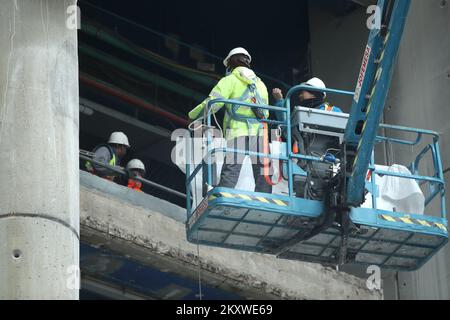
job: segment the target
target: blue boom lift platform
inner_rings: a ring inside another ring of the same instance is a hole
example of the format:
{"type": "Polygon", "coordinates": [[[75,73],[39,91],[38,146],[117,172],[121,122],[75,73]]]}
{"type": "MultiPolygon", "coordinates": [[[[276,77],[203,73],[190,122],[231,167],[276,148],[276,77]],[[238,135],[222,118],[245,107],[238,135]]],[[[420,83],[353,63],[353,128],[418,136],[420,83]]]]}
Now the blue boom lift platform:
{"type": "Polygon", "coordinates": [[[405,23],[411,0],[380,1],[378,5],[382,13],[382,27],[371,31],[364,55],[362,68],[355,92],[297,86],[288,91],[284,108],[250,104],[239,101],[217,99],[209,102],[207,109],[206,125],[210,128],[213,105],[220,103],[231,104],[252,108],[259,108],[286,114],[285,121],[261,120],[269,125],[283,127],[287,141],[279,155],[265,154],[226,148],[213,148],[211,134],[207,132],[206,156],[198,166],[192,169],[188,160],[186,165],[187,213],[187,237],[190,242],[206,245],[275,255],[279,258],[311,262],[327,265],[357,264],[364,265],[377,265],[383,268],[407,271],[416,270],[422,266],[448,242],[448,235],[445,204],[445,185],[439,146],[439,135],[431,131],[380,124],[405,23]],[[218,187],[212,187],[214,166],[211,160],[215,154],[222,152],[259,156],[282,162],[288,186],[288,195],[258,193],[218,187]],[[310,164],[330,164],[328,157],[292,152],[293,135],[308,131],[335,136],[339,142],[339,168],[327,182],[326,191],[322,199],[296,196],[293,185],[302,179],[308,181],[310,164]],[[414,181],[427,191],[424,215],[377,209],[376,176],[391,176],[414,181]],[[317,91],[346,95],[354,98],[350,115],[336,114],[302,108],[291,111],[291,97],[300,90],[317,91]],[[374,147],[378,143],[419,146],[421,151],[417,153],[408,168],[412,174],[405,174],[377,169],[374,162],[374,147]],[[194,179],[201,179],[204,185],[211,186],[203,195],[203,199],[194,209],[191,197],[194,179]],[[387,130],[394,131],[399,135],[416,135],[414,140],[388,137],[378,132],[387,130]],[[426,157],[431,159],[428,169],[432,168],[433,175],[420,175],[419,168],[426,157]],[[371,208],[362,207],[368,191],[372,196],[371,208]],[[427,136],[432,142],[423,145],[427,136]],[[372,178],[368,181],[368,171],[372,178]]]}

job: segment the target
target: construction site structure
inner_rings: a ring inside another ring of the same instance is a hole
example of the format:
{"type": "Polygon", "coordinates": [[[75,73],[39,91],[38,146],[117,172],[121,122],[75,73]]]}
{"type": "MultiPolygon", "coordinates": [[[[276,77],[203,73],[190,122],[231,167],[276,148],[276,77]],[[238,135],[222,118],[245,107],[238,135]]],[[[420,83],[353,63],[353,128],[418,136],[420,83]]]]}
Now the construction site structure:
{"type": "Polygon", "coordinates": [[[215,99],[208,103],[207,116],[204,120],[206,128],[212,127],[212,111],[215,104],[225,104],[250,108],[257,108],[284,113],[286,121],[259,120],[264,123],[286,130],[286,143],[282,144],[278,154],[260,153],[213,146],[211,132],[206,131],[207,153],[201,164],[191,168],[191,161],[186,161],[188,199],[187,204],[187,238],[194,243],[276,255],[278,258],[320,263],[326,265],[358,264],[368,266],[372,265],[399,271],[412,271],[420,268],[448,242],[448,235],[445,202],[445,184],[439,146],[439,134],[433,131],[380,124],[410,4],[409,0],[386,1],[380,0],[378,6],[382,13],[381,26],[371,31],[364,55],[360,74],[355,92],[318,88],[302,85],[292,88],[287,95],[284,108],[252,104],[234,100],[215,99]],[[283,164],[281,170],[287,181],[287,194],[266,194],[219,187],[214,187],[213,178],[216,174],[212,159],[219,152],[261,157],[279,161],[283,164]],[[380,191],[376,181],[378,176],[405,179],[427,188],[429,192],[424,201],[425,212],[432,200],[439,199],[441,208],[437,214],[418,212],[403,212],[394,207],[389,210],[378,208],[377,198],[380,191]],[[321,111],[298,108],[291,112],[291,96],[302,90],[349,95],[354,99],[350,115],[342,115],[321,111]],[[414,157],[403,172],[377,168],[374,162],[374,148],[376,143],[389,143],[395,145],[421,146],[426,138],[431,139],[414,157]],[[338,152],[314,155],[314,153],[294,153],[292,149],[292,136],[301,137],[304,133],[336,141],[327,147],[338,152]],[[294,195],[294,182],[299,181],[308,188],[316,171],[320,170],[318,164],[328,166],[329,175],[322,200],[308,194],[294,195]],[[416,135],[413,140],[401,139],[379,134],[379,128],[405,134],[411,133],[416,135]],[[420,175],[419,170],[426,155],[431,155],[432,175],[420,175]],[[191,190],[196,190],[195,195],[203,200],[199,203],[194,200],[194,209],[190,199],[191,190]],[[367,192],[371,201],[370,207],[362,206],[366,201],[367,192]],[[197,181],[208,188],[198,189],[197,181]]]}

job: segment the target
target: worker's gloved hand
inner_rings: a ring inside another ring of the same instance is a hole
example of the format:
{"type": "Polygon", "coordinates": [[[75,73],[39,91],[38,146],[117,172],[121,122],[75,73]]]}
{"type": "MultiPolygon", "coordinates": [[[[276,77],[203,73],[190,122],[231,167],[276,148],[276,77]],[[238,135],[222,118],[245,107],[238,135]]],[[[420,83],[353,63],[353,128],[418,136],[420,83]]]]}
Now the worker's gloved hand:
{"type": "Polygon", "coordinates": [[[284,98],[283,95],[282,90],[278,88],[274,88],[276,89],[273,89],[272,94],[274,98],[274,99],[278,100],[282,100],[284,98]]]}

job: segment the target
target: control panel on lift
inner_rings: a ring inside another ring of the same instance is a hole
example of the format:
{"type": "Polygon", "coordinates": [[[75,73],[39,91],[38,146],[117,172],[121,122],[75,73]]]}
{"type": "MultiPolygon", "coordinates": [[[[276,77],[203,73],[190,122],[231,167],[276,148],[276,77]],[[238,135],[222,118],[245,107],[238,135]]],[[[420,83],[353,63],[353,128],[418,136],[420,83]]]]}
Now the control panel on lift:
{"type": "Polygon", "coordinates": [[[313,133],[324,134],[330,136],[335,136],[339,138],[340,142],[342,142],[349,118],[349,114],[334,112],[330,112],[321,110],[302,107],[295,107],[292,116],[291,124],[295,126],[298,132],[313,133]]]}

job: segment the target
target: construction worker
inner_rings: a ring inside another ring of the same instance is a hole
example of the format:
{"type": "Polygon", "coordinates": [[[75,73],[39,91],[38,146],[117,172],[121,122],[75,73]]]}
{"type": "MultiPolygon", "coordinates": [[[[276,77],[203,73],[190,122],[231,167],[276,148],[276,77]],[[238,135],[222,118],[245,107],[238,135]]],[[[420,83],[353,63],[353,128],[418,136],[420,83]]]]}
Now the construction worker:
{"type": "MultiPolygon", "coordinates": [[[[217,85],[213,88],[208,98],[206,99],[189,113],[189,118],[195,120],[207,113],[206,107],[208,102],[215,99],[228,99],[257,104],[268,105],[268,92],[264,83],[255,74],[250,68],[250,64],[252,59],[248,51],[240,47],[231,50],[223,62],[227,70],[227,75],[219,81],[217,85]]],[[[223,127],[225,131],[224,135],[227,141],[228,148],[243,150],[248,150],[263,153],[262,142],[263,132],[260,120],[269,118],[269,110],[251,108],[238,105],[227,104],[225,107],[225,114],[223,127]]],[[[227,153],[224,165],[223,165],[219,187],[235,188],[237,184],[244,158],[242,155],[238,155],[231,153],[227,153]]],[[[262,159],[256,159],[256,157],[252,157],[252,165],[256,192],[271,193],[272,187],[266,183],[261,169],[264,167],[262,159]]],[[[212,106],[212,112],[216,113],[222,108],[224,104],[216,104],[212,106]]]]}
{"type": "MultiPolygon", "coordinates": [[[[127,136],[122,132],[113,132],[110,137],[107,144],[102,144],[95,147],[92,152],[94,153],[93,160],[112,166],[119,166],[121,159],[123,159],[127,152],[127,150],[130,146],[127,136]]],[[[109,169],[96,164],[86,160],[85,164],[86,170],[92,173],[109,180],[114,182],[115,174],[109,169]]]]}
{"type": "MultiPolygon", "coordinates": [[[[300,104],[303,107],[321,110],[325,111],[342,113],[341,109],[335,106],[329,105],[331,104],[325,101],[327,96],[326,92],[314,91],[301,90],[299,94],[300,104]]],[[[326,89],[326,85],[320,78],[314,77],[300,85],[308,86],[320,89],[326,89]]],[[[272,92],[273,97],[275,100],[275,106],[280,107],[284,107],[285,100],[281,89],[275,88],[272,92]]],[[[286,114],[282,112],[277,112],[275,113],[277,120],[281,121],[285,121],[286,114]]],[[[299,148],[298,144],[294,141],[293,149],[294,153],[299,153],[299,148]]]]}
{"type": "MultiPolygon", "coordinates": [[[[302,90],[299,94],[300,103],[303,107],[316,109],[333,112],[337,112],[342,113],[341,109],[335,106],[331,106],[328,102],[325,101],[327,94],[324,92],[316,91],[312,91],[302,90]]],[[[320,89],[326,89],[326,84],[320,79],[315,77],[305,82],[300,85],[314,87],[320,89]]],[[[272,92],[273,96],[275,100],[275,106],[282,107],[284,106],[284,100],[282,91],[278,88],[274,88],[272,92]]],[[[285,113],[277,113],[277,118],[283,121],[281,115],[285,115],[285,113]]]]}
{"type": "MultiPolygon", "coordinates": [[[[307,181],[303,181],[303,179],[298,177],[294,178],[294,188],[298,196],[318,200],[323,198],[327,182],[330,178],[331,164],[313,163],[306,161],[299,161],[298,165],[309,173],[307,181]]],[[[302,133],[304,134],[292,136],[293,144],[292,149],[294,153],[300,153],[306,155],[319,155],[325,158],[336,159],[335,155],[329,153],[330,150],[339,151],[339,144],[336,143],[335,138],[311,134],[302,133]]],[[[300,104],[303,107],[331,112],[343,113],[341,109],[326,102],[327,93],[319,91],[301,90],[299,94],[300,104]]],[[[320,79],[315,77],[300,85],[308,86],[320,89],[326,89],[326,84],[320,79]]],[[[280,89],[276,88],[271,92],[276,101],[275,105],[279,107],[284,107],[283,93],[280,89]]],[[[279,121],[285,121],[286,113],[279,112],[275,114],[279,121]]]]}
{"type": "Polygon", "coordinates": [[[144,164],[138,159],[133,159],[128,162],[128,163],[126,167],[126,171],[128,172],[128,188],[130,188],[136,191],[141,192],[142,192],[141,187],[142,189],[142,182],[138,180],[134,179],[137,177],[143,178],[146,172],[144,164]]]}

